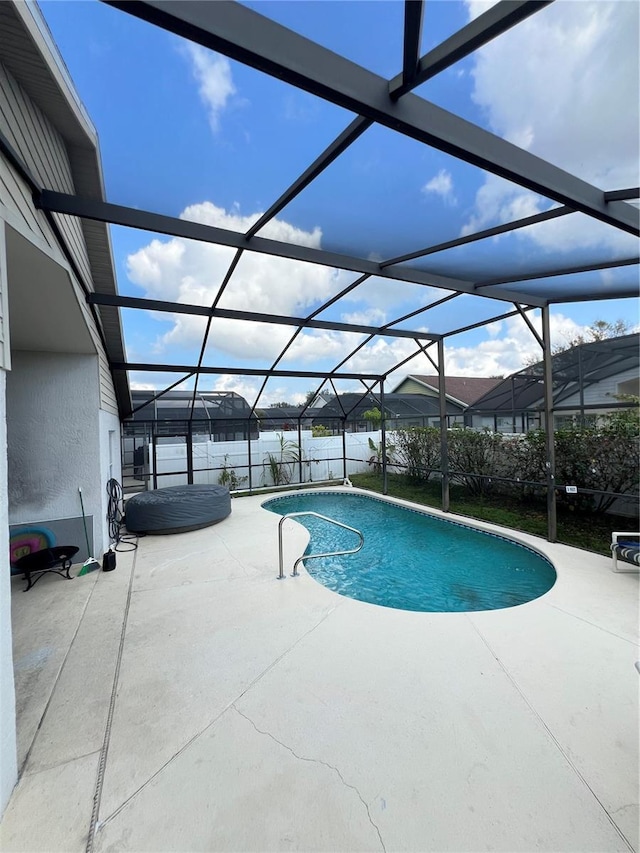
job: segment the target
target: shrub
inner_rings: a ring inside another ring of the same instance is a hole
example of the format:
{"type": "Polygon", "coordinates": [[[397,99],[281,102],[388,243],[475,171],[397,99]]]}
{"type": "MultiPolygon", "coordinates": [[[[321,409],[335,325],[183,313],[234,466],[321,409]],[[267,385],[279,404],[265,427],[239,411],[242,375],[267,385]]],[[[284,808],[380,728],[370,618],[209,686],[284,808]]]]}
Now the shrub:
{"type": "Polygon", "coordinates": [[[296,442],[285,438],[283,433],[278,433],[277,437],[279,444],[279,452],[275,453],[267,452],[265,461],[263,459],[263,479],[266,485],[269,476],[272,484],[276,486],[287,485],[291,482],[293,474],[293,466],[300,458],[300,450],[296,442]]]}
{"type": "Polygon", "coordinates": [[[471,429],[457,429],[448,431],[448,454],[452,481],[463,483],[473,495],[486,495],[491,489],[490,475],[496,476],[499,469],[500,456],[503,440],[502,434],[486,431],[478,431],[471,429]]]}
{"type": "Polygon", "coordinates": [[[230,492],[238,489],[247,482],[248,477],[244,476],[242,477],[238,476],[234,468],[229,467],[229,459],[228,454],[225,454],[222,469],[218,479],[218,484],[229,487],[230,492]]]}
{"type": "MultiPolygon", "coordinates": [[[[368,441],[369,449],[373,452],[372,456],[368,459],[368,463],[372,466],[374,471],[378,473],[382,471],[383,453],[382,441],[378,445],[369,436],[368,441]]],[[[385,443],[386,454],[385,455],[387,464],[391,464],[393,459],[393,455],[395,451],[395,445],[391,444],[385,443]]]]}
{"type": "Polygon", "coordinates": [[[323,424],[312,425],[312,438],[324,437],[328,437],[333,435],[332,431],[323,424]]]}
{"type": "MultiPolygon", "coordinates": [[[[556,482],[561,485],[575,485],[579,488],[620,494],[637,493],[640,482],[640,444],[637,422],[631,413],[621,412],[607,417],[601,427],[582,427],[578,425],[555,431],[555,472],[556,482]]],[[[525,439],[528,451],[526,459],[526,478],[546,482],[546,440],[544,431],[538,430],[527,435],[525,439]]],[[[567,498],[564,492],[558,491],[558,499],[597,512],[604,512],[612,506],[616,499],[605,494],[593,495],[585,494],[567,498]]]]}
{"type": "Polygon", "coordinates": [[[432,427],[412,427],[405,429],[398,429],[395,434],[398,461],[404,465],[407,476],[413,482],[427,482],[434,470],[438,470],[440,466],[440,430],[432,427]]]}

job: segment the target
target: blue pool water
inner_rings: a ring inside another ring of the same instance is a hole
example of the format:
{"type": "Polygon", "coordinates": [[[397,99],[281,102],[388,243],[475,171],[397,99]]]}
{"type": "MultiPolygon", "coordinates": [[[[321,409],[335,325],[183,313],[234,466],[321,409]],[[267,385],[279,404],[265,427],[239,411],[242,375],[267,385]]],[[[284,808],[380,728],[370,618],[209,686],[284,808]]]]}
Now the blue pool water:
{"type": "MultiPolygon", "coordinates": [[[[311,510],[363,531],[365,546],[355,555],[309,560],[304,563],[308,573],[322,584],[340,594],[366,602],[405,610],[439,612],[491,610],[519,605],[545,594],[555,584],[556,574],[550,562],[534,551],[513,541],[363,494],[344,492],[319,492],[283,496],[265,501],[262,507],[278,514],[311,510]]],[[[306,554],[353,548],[359,543],[356,535],[314,517],[302,517],[294,520],[309,529],[311,537],[306,554]]]]}

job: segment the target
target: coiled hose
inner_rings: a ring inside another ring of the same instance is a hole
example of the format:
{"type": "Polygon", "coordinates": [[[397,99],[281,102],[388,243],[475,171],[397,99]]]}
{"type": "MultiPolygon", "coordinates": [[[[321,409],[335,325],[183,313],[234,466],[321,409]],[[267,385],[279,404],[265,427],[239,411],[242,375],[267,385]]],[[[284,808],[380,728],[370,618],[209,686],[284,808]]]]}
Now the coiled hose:
{"type": "Polygon", "coordinates": [[[109,531],[109,537],[114,543],[113,551],[131,551],[137,549],[137,535],[128,534],[126,531],[122,488],[119,482],[112,477],[107,483],[106,489],[108,497],[107,516],[109,531]]]}

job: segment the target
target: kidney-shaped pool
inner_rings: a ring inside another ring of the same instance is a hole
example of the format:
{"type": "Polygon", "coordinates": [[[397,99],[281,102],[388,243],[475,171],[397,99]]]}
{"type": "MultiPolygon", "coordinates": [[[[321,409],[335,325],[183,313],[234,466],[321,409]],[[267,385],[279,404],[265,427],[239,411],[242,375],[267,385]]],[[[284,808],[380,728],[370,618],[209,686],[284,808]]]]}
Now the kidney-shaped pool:
{"type": "MultiPolygon", "coordinates": [[[[335,592],[361,601],[405,610],[439,612],[492,610],[515,606],[540,597],[555,584],[556,573],[551,563],[539,553],[515,541],[456,522],[450,521],[379,498],[352,492],[306,492],[286,495],[265,501],[261,506],[277,514],[313,511],[360,530],[364,536],[364,547],[355,555],[307,560],[304,566],[312,577],[335,592]]],[[[311,515],[294,519],[310,531],[310,541],[305,554],[311,554],[355,548],[359,540],[354,534],[311,515]]]]}

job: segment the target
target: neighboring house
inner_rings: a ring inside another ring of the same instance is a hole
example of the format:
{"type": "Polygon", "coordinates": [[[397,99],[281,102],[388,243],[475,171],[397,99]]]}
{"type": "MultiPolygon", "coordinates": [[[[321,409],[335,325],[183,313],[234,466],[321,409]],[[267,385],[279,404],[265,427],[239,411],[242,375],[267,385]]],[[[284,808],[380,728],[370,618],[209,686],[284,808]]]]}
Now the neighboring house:
{"type": "Polygon", "coordinates": [[[193,444],[208,440],[216,442],[256,440],[259,436],[259,418],[241,395],[231,391],[218,391],[198,392],[193,402],[193,391],[170,391],[157,398],[152,390],[132,390],[132,414],[122,423],[122,482],[125,493],[147,488],[151,471],[157,470],[153,455],[158,445],[170,443],[184,443],[187,449],[187,474],[190,483],[193,476],[193,444]]]}
{"type": "MultiPolygon", "coordinates": [[[[599,416],[613,410],[623,404],[625,395],[640,396],[640,334],[634,334],[583,344],[552,356],[554,424],[556,428],[581,419],[586,423],[596,423],[599,416]]],[[[506,378],[468,407],[472,426],[502,432],[525,432],[531,429],[544,426],[544,397],[543,364],[540,362],[506,378]]]]}
{"type": "MultiPolygon", "coordinates": [[[[454,422],[461,424],[466,423],[463,416],[468,407],[478,398],[488,392],[501,382],[501,378],[491,377],[468,377],[446,376],[445,381],[445,391],[448,409],[460,416],[452,420],[448,418],[450,427],[454,422]]],[[[410,374],[396,386],[392,389],[392,393],[417,394],[439,398],[439,376],[410,374]]]]}
{"type": "MultiPolygon", "coordinates": [[[[342,394],[329,400],[314,419],[314,425],[322,424],[334,432],[340,432],[346,415],[346,430],[350,432],[361,432],[376,429],[378,425],[364,417],[366,412],[375,409],[381,410],[380,398],[373,394],[364,395],[356,392],[342,394]]],[[[385,418],[385,426],[389,430],[414,426],[440,426],[439,400],[434,396],[411,393],[386,393],[384,398],[385,418]]],[[[453,403],[447,400],[447,419],[449,427],[458,420],[459,408],[453,403]]]]}
{"type": "Polygon", "coordinates": [[[258,417],[241,395],[231,391],[216,391],[198,392],[193,402],[193,391],[169,391],[156,398],[153,390],[132,390],[133,414],[123,422],[123,436],[145,434],[145,426],[149,426],[149,434],[164,437],[186,436],[190,433],[195,436],[205,436],[213,441],[228,441],[254,439],[258,438],[258,417]]]}
{"type": "MultiPolygon", "coordinates": [[[[107,360],[125,361],[118,308],[93,309],[86,300],[92,290],[113,295],[116,291],[108,229],[104,224],[44,213],[34,205],[34,194],[44,188],[104,199],[96,133],[83,109],[36,5],[6,0],[0,4],[0,626],[0,814],[17,779],[15,707],[11,641],[10,562],[32,545],[20,544],[20,530],[37,531],[43,546],[57,535],[78,539],[57,544],[78,544],[85,555],[79,491],[80,486],[89,523],[90,550],[99,557],[109,545],[106,482],[112,477],[120,479],[120,417],[131,409],[126,373],[121,372],[114,381],[107,360]]],[[[16,592],[24,585],[15,579],[16,592]]]]}
{"type": "Polygon", "coordinates": [[[300,419],[300,428],[306,430],[311,429],[315,417],[319,415],[323,407],[317,408],[298,406],[274,406],[257,410],[261,432],[280,431],[293,431],[298,429],[298,423],[300,419]]]}

